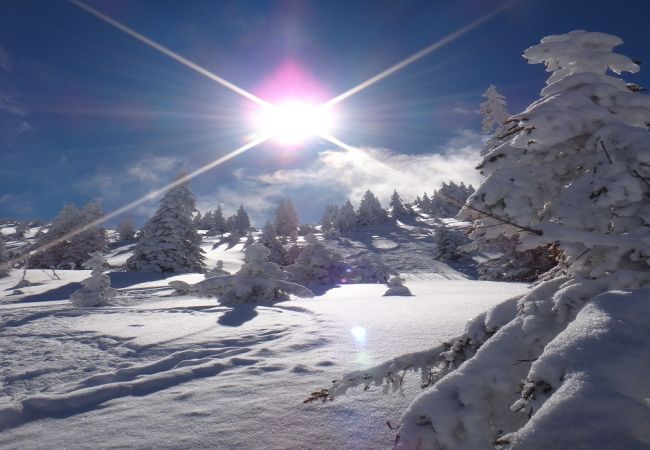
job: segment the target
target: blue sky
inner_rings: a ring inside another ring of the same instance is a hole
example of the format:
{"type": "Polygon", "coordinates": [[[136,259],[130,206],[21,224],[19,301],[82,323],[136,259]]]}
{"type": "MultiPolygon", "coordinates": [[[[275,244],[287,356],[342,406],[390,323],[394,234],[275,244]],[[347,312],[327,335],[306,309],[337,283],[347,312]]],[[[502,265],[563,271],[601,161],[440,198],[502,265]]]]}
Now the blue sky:
{"type": "MultiPolygon", "coordinates": [[[[252,103],[150,48],[65,1],[4,0],[0,42],[0,217],[51,219],[65,202],[83,203],[98,198],[106,210],[115,209],[164,184],[181,171],[191,171],[241,145],[252,133],[245,117],[252,103]]],[[[478,105],[485,87],[492,82],[508,97],[509,110],[515,114],[536,98],[547,76],[542,66],[526,64],[520,53],[546,35],[581,29],[613,33],[626,42],[617,50],[641,62],[650,61],[649,1],[595,1],[520,0],[503,12],[426,57],[342,102],[337,137],[351,145],[367,147],[370,154],[392,168],[352,159],[329,143],[314,140],[296,150],[267,143],[195,179],[192,185],[202,209],[222,203],[228,211],[243,201],[260,226],[269,210],[282,195],[291,197],[304,220],[316,220],[326,202],[342,202],[348,195],[355,201],[368,186],[384,197],[395,186],[408,199],[417,192],[432,191],[446,177],[476,182],[475,153],[480,143],[478,105]]],[[[335,96],[506,3],[496,0],[414,1],[201,1],[141,0],[137,1],[90,1],[86,3],[202,66],[260,96],[281,69],[293,64],[324,93],[335,96]]],[[[154,202],[135,209],[131,214],[140,222],[156,206],[154,202]]],[[[624,78],[650,87],[650,70],[624,78]]]]}

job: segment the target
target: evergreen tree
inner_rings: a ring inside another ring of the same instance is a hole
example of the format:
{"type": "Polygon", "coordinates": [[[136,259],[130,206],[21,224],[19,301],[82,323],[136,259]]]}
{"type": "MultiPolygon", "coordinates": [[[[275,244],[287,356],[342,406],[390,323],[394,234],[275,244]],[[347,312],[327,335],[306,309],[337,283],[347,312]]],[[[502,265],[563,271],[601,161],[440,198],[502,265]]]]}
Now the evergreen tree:
{"type": "Polygon", "coordinates": [[[345,267],[342,261],[341,255],[325,248],[315,235],[312,234],[305,237],[306,245],[300,249],[300,252],[294,263],[286,268],[296,282],[306,285],[330,285],[339,283],[345,272],[345,267]]]}
{"type": "Polygon", "coordinates": [[[211,222],[208,230],[210,235],[215,235],[222,234],[228,231],[228,228],[222,210],[221,205],[218,205],[216,210],[212,212],[211,222]]]}
{"type": "Polygon", "coordinates": [[[60,267],[73,268],[79,268],[87,260],[88,254],[98,251],[104,251],[106,247],[106,234],[103,228],[95,226],[80,232],[75,232],[100,219],[103,215],[98,203],[90,202],[80,209],[73,204],[66,204],[59,214],[45,232],[39,233],[35,242],[36,253],[29,258],[28,266],[32,268],[56,268],[60,267]],[[74,235],[68,236],[75,231],[74,235]],[[45,250],[40,250],[45,246],[45,250]]]}
{"type": "Polygon", "coordinates": [[[474,192],[473,186],[466,186],[463,182],[456,184],[453,180],[448,183],[443,182],[439,190],[435,191],[430,203],[430,210],[431,214],[437,217],[455,217],[461,209],[461,207],[474,192]]]}
{"type": "Polygon", "coordinates": [[[390,200],[390,209],[392,218],[396,220],[404,217],[408,215],[407,209],[405,208],[399,195],[395,189],[390,200]]]}
{"type": "Polygon", "coordinates": [[[293,241],[297,240],[297,235],[299,224],[299,219],[292,203],[290,199],[283,199],[276,210],[274,227],[277,235],[288,238],[293,241]]]}
{"type": "Polygon", "coordinates": [[[262,232],[258,242],[270,250],[269,261],[282,265],[285,263],[285,252],[282,243],[278,239],[274,227],[271,223],[267,223],[262,229],[262,232]]]}
{"type": "Polygon", "coordinates": [[[452,228],[445,225],[442,225],[437,228],[435,236],[435,241],[437,248],[436,258],[440,260],[455,261],[459,261],[468,258],[466,252],[461,249],[461,247],[470,243],[470,239],[464,231],[452,228]]]}
{"type": "Polygon", "coordinates": [[[240,205],[235,215],[231,216],[228,220],[229,226],[232,234],[238,236],[243,236],[247,234],[251,227],[251,223],[248,215],[243,206],[244,205],[240,205]]]}
{"type": "Polygon", "coordinates": [[[430,214],[432,210],[432,204],[431,200],[427,194],[426,192],[425,192],[419,205],[418,205],[423,213],[430,214]]]}
{"type": "Polygon", "coordinates": [[[490,85],[482,95],[486,100],[480,104],[480,112],[483,118],[482,123],[482,132],[485,134],[493,134],[491,133],[501,134],[504,130],[505,123],[510,115],[507,111],[506,100],[504,96],[498,92],[494,85],[490,85]]]}
{"type": "Polygon", "coordinates": [[[116,290],[111,288],[110,279],[104,272],[106,261],[101,252],[95,252],[90,255],[90,259],[84,263],[84,267],[91,269],[91,276],[81,282],[83,287],[72,294],[70,298],[73,304],[80,307],[97,306],[102,306],[110,304],[110,300],[115,297],[116,290]]]}
{"type": "MultiPolygon", "coordinates": [[[[338,206],[329,204],[326,207],[322,217],[320,221],[321,229],[324,236],[328,236],[330,233],[336,229],[335,224],[337,217],[339,214],[339,210],[338,206]]],[[[340,231],[339,229],[335,231],[340,231]]]]}
{"type": "Polygon", "coordinates": [[[117,230],[119,241],[124,242],[132,241],[135,237],[137,231],[135,227],[131,218],[127,218],[117,225],[117,230]]]}
{"type": "Polygon", "coordinates": [[[9,272],[9,268],[6,263],[10,260],[9,254],[6,248],[4,238],[1,232],[0,234],[0,278],[7,276],[9,272]]]}
{"type": "Polygon", "coordinates": [[[145,225],[142,230],[133,254],[126,262],[126,266],[129,270],[140,271],[149,271],[181,273],[186,272],[205,272],[203,251],[200,246],[201,238],[193,224],[193,215],[195,211],[195,202],[194,197],[187,183],[183,183],[169,190],[162,199],[159,207],[153,216],[145,225]]]}
{"type": "Polygon", "coordinates": [[[372,225],[380,223],[386,220],[387,216],[378,199],[370,190],[367,190],[360,203],[357,215],[358,223],[363,226],[366,225],[372,225]]]}
{"type": "Polygon", "coordinates": [[[333,223],[334,229],[343,234],[348,233],[355,230],[357,225],[357,215],[353,206],[349,199],[347,199],[343,206],[338,210],[338,214],[335,218],[333,223]]]}

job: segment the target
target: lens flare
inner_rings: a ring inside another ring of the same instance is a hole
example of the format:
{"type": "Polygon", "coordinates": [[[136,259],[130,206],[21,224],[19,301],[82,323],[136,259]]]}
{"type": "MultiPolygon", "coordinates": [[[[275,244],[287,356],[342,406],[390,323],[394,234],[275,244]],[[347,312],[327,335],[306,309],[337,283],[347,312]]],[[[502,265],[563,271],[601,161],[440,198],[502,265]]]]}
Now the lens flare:
{"type": "Polygon", "coordinates": [[[277,104],[266,106],[260,109],[254,114],[253,121],[255,132],[259,135],[270,136],[276,141],[284,145],[298,145],[314,137],[330,133],[334,126],[334,116],[331,108],[324,108],[318,105],[298,100],[293,100],[277,104]]]}

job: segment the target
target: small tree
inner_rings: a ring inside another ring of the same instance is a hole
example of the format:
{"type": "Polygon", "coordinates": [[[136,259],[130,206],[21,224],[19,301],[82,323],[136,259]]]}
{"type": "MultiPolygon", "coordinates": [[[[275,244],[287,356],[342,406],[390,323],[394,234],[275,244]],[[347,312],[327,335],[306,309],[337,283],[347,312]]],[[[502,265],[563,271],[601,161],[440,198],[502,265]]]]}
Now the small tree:
{"type": "Polygon", "coordinates": [[[208,235],[216,235],[225,233],[228,229],[222,210],[221,205],[218,205],[216,210],[212,212],[211,222],[208,228],[208,235]]]}
{"type": "Polygon", "coordinates": [[[205,279],[210,278],[218,276],[230,275],[230,272],[227,271],[223,269],[223,261],[219,259],[216,263],[215,267],[211,269],[207,272],[204,275],[205,279]]]}
{"type": "Polygon", "coordinates": [[[228,220],[229,227],[232,234],[236,236],[244,236],[249,232],[251,227],[251,223],[248,215],[243,206],[244,205],[240,205],[235,215],[231,216],[228,220]]]}
{"type": "Polygon", "coordinates": [[[396,220],[403,218],[409,214],[403,203],[398,193],[395,189],[390,200],[390,205],[391,217],[396,220]]]}
{"type": "Polygon", "coordinates": [[[281,242],[278,239],[274,227],[271,223],[267,223],[263,228],[258,242],[265,246],[270,252],[269,257],[269,261],[282,265],[285,264],[286,253],[281,242]]]}
{"type": "Polygon", "coordinates": [[[352,270],[349,276],[351,280],[357,283],[387,283],[391,276],[397,276],[400,274],[386,263],[381,255],[376,253],[371,253],[362,255],[351,262],[352,270]]]}
{"type": "Polygon", "coordinates": [[[281,270],[277,264],[267,261],[270,251],[260,243],[256,243],[245,248],[245,264],[236,274],[209,278],[194,285],[178,281],[173,281],[169,283],[179,293],[194,293],[205,296],[217,296],[221,305],[233,305],[245,303],[253,303],[270,304],[290,299],[289,293],[300,297],[313,297],[313,292],[301,285],[287,281],[289,274],[281,270]]]}
{"type": "Polygon", "coordinates": [[[404,285],[405,279],[397,276],[391,278],[388,282],[389,287],[383,295],[384,296],[411,296],[412,294],[410,290],[404,285]]]}
{"type": "Polygon", "coordinates": [[[436,254],[436,258],[440,260],[455,261],[459,261],[467,258],[467,254],[463,251],[461,247],[470,243],[470,239],[464,231],[452,228],[445,225],[442,225],[437,228],[435,236],[435,243],[437,247],[436,254]]]}
{"type": "Polygon", "coordinates": [[[111,300],[116,296],[116,289],[111,288],[110,279],[104,272],[106,261],[101,252],[96,252],[90,255],[90,259],[85,262],[84,266],[91,269],[91,276],[81,282],[83,287],[72,294],[70,298],[73,304],[80,307],[99,306],[109,305],[111,300]]]}
{"type": "Polygon", "coordinates": [[[7,276],[9,272],[9,268],[7,264],[10,259],[9,254],[6,248],[3,235],[0,232],[0,278],[7,276]]]}
{"type": "Polygon", "coordinates": [[[126,242],[134,240],[137,231],[135,227],[131,218],[127,218],[118,224],[117,229],[118,237],[121,242],[126,242]]]}
{"type": "Polygon", "coordinates": [[[339,209],[338,214],[335,218],[333,223],[334,229],[338,230],[339,233],[345,234],[351,232],[355,230],[357,225],[357,215],[353,206],[349,199],[347,199],[343,206],[339,209]]]}
{"type": "Polygon", "coordinates": [[[299,224],[298,216],[290,199],[283,199],[280,203],[276,211],[275,216],[274,228],[277,235],[287,238],[296,242],[299,224]]]}
{"type": "Polygon", "coordinates": [[[193,224],[193,215],[195,211],[195,202],[194,197],[187,183],[183,183],[169,190],[162,199],[159,208],[143,228],[134,250],[134,254],[127,260],[126,267],[131,270],[138,271],[153,271],[166,273],[195,272],[205,272],[204,253],[200,246],[201,238],[193,224]]]}

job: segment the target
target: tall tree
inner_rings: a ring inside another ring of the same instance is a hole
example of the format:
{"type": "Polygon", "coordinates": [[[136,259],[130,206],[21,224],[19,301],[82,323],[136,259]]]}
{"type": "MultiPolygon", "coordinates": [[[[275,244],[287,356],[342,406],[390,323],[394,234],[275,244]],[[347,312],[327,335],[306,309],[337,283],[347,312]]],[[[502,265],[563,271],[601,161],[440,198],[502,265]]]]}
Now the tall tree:
{"type": "Polygon", "coordinates": [[[392,218],[396,220],[405,217],[408,213],[397,191],[395,189],[391,197],[390,204],[390,209],[392,218]]]}
{"type": "Polygon", "coordinates": [[[135,248],[134,253],[126,262],[126,267],[135,271],[149,271],[181,273],[186,272],[204,272],[205,268],[203,251],[200,246],[202,240],[193,224],[193,215],[195,211],[195,200],[188,184],[184,183],[169,190],[162,199],[159,207],[150,220],[144,226],[135,248]]]}
{"type": "Polygon", "coordinates": [[[361,201],[358,209],[357,218],[360,225],[371,225],[380,223],[386,220],[386,211],[383,209],[379,200],[370,190],[367,190],[361,201]]]}
{"type": "Polygon", "coordinates": [[[298,229],[300,223],[298,216],[290,199],[283,199],[280,203],[275,213],[275,217],[274,226],[276,234],[280,236],[286,237],[294,241],[297,239],[298,229]]]}
{"type": "Polygon", "coordinates": [[[5,244],[4,237],[0,231],[0,278],[7,276],[9,272],[9,268],[6,265],[10,258],[7,250],[5,244]]]}

